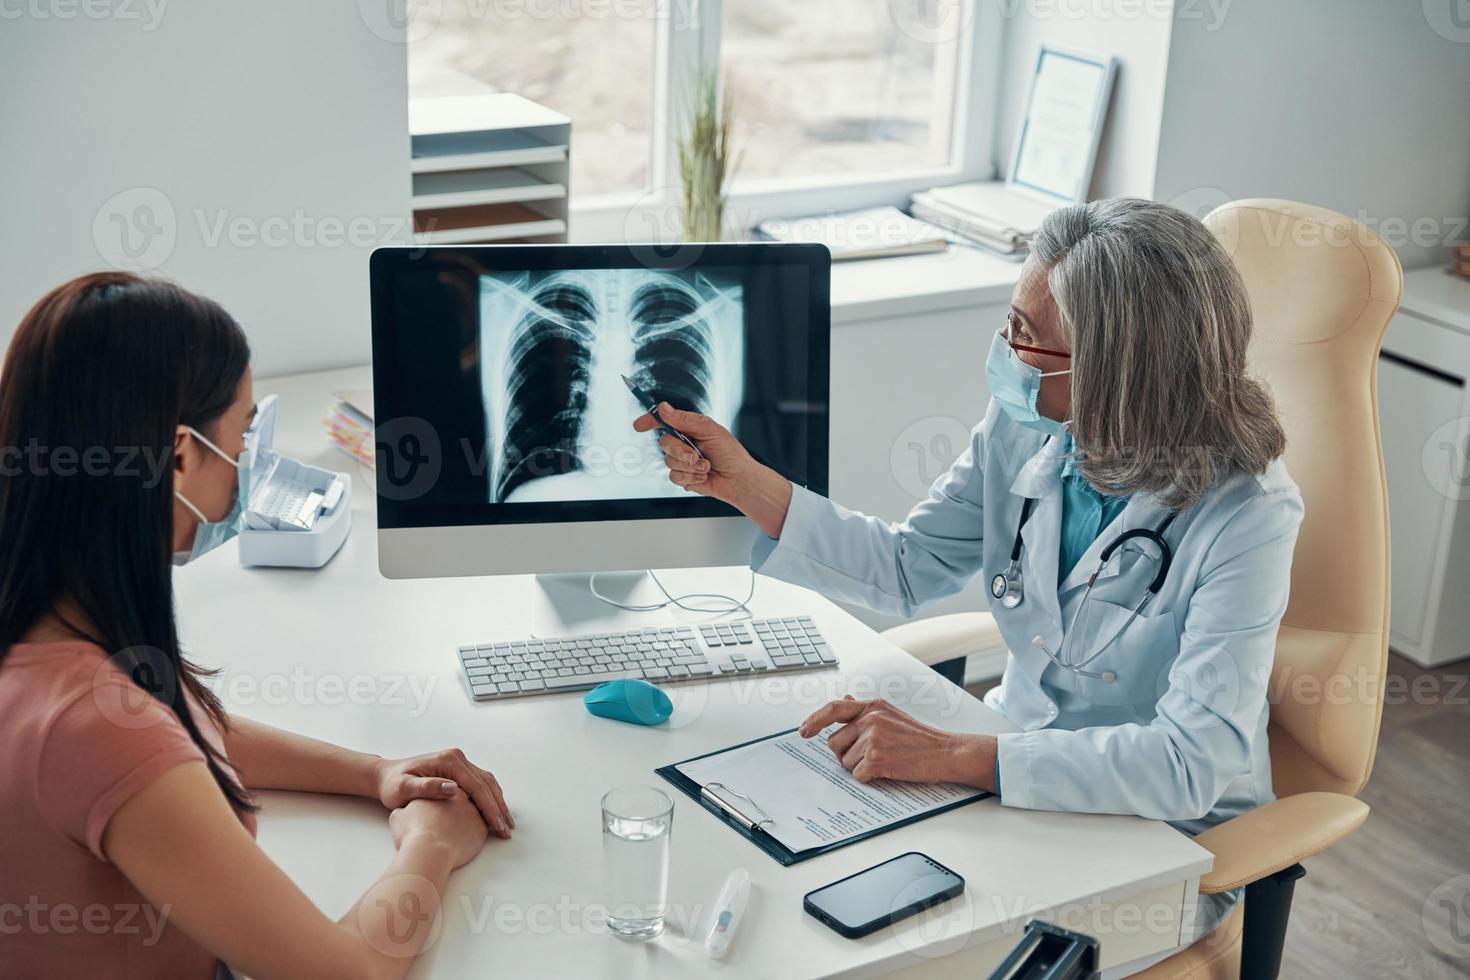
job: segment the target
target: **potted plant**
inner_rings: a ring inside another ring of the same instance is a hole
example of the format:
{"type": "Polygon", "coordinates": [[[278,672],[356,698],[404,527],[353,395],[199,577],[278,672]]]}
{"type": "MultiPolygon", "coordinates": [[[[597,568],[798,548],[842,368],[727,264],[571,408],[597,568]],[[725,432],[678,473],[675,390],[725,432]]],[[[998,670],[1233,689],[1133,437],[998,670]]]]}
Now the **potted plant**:
{"type": "Polygon", "coordinates": [[[706,71],[701,73],[696,81],[686,129],[678,148],[683,203],[682,220],[683,239],[687,242],[715,242],[720,240],[726,204],[726,188],[734,172],[736,160],[732,159],[731,144],[733,112],[728,91],[721,97],[718,74],[706,71]]]}

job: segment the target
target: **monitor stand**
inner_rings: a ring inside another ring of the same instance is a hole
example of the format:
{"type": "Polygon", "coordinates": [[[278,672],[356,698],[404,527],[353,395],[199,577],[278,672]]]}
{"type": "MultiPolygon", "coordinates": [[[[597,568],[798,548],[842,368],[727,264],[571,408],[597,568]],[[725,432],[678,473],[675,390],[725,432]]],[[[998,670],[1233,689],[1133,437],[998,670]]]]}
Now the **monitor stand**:
{"type": "MultiPolygon", "coordinates": [[[[673,624],[672,606],[660,611],[633,612],[617,608],[593,596],[589,574],[535,574],[532,589],[532,632],[535,637],[554,637],[632,629],[641,626],[664,626],[673,624]]],[[[598,573],[596,577],[597,592],[613,601],[634,606],[654,605],[667,599],[646,570],[598,573]]]]}

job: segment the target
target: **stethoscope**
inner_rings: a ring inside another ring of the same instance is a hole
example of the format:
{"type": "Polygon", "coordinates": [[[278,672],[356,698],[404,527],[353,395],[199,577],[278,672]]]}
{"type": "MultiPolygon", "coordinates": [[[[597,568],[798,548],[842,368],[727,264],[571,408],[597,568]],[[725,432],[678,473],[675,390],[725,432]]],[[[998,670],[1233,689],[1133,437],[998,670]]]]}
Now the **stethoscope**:
{"type": "MultiPolygon", "coordinates": [[[[1177,517],[1179,512],[1171,511],[1153,528],[1137,528],[1126,531],[1114,538],[1101,552],[1098,567],[1089,578],[1083,596],[1074,611],[1058,651],[1054,653],[1039,635],[1032,639],[1032,645],[1043,651],[1056,666],[1081,675],[1111,683],[1117,679],[1114,671],[1094,672],[1083,669],[1104,653],[1116,637],[1127,629],[1152,597],[1157,595],[1167,577],[1172,561],[1172,550],[1163,536],[1177,517]],[[1063,657],[1082,611],[1087,605],[1096,581],[1116,553],[1130,542],[1141,539],[1149,540],[1159,551],[1159,569],[1120,629],[1093,653],[1079,661],[1063,657]]],[[[1023,545],[1023,531],[1036,501],[1029,497],[1024,500],[1007,567],[991,579],[990,593],[1005,609],[1014,609],[1024,601],[1024,578],[1019,564],[1023,545]]]]}

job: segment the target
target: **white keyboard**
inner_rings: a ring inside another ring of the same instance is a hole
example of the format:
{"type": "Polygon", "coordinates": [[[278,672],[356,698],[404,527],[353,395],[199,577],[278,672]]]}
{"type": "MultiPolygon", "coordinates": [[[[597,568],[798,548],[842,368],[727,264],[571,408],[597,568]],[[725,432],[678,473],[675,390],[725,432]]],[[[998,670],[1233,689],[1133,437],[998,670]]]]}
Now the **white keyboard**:
{"type": "Polygon", "coordinates": [[[461,646],[458,653],[475,700],[492,700],[586,689],[611,680],[637,678],[656,683],[835,667],[838,661],[808,615],[684,626],[660,627],[550,639],[539,639],[461,646]]]}

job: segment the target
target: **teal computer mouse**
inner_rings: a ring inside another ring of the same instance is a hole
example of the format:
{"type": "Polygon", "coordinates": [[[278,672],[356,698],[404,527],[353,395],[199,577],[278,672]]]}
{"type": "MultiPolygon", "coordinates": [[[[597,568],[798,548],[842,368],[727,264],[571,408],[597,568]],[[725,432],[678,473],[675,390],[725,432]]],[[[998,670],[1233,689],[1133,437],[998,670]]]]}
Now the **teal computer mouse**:
{"type": "Polygon", "coordinates": [[[655,685],[640,679],[622,679],[601,684],[586,693],[584,701],[588,711],[597,716],[640,725],[657,725],[668,719],[674,710],[670,698],[655,685]]]}

